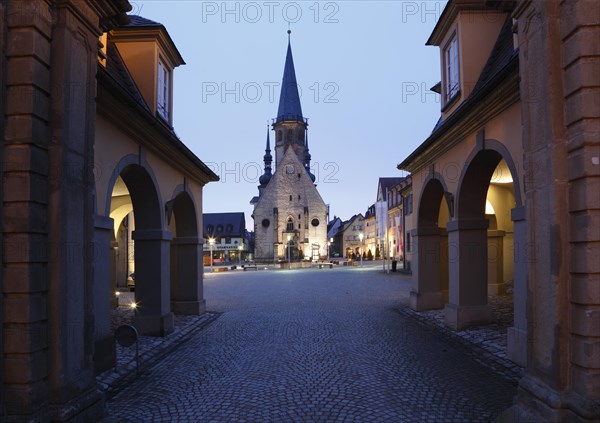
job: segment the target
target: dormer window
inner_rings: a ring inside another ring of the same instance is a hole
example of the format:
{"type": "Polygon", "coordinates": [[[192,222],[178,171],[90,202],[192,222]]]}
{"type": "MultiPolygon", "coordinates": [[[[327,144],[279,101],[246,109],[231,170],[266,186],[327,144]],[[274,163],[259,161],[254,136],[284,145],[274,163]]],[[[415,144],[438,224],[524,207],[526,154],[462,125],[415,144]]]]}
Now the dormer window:
{"type": "Polygon", "coordinates": [[[444,49],[444,78],[445,100],[446,103],[451,102],[458,93],[460,89],[458,53],[458,43],[456,33],[454,33],[444,49]]]}
{"type": "Polygon", "coordinates": [[[158,65],[158,75],[157,98],[157,109],[158,113],[162,118],[168,122],[170,122],[169,113],[170,91],[170,77],[169,70],[161,60],[159,60],[158,65]]]}

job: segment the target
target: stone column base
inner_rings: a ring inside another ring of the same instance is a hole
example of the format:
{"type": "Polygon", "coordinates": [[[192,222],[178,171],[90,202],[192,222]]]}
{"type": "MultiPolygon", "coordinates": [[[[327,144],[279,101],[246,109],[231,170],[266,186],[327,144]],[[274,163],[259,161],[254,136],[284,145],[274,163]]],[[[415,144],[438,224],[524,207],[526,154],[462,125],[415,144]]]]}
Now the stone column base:
{"type": "Polygon", "coordinates": [[[172,310],[175,314],[190,315],[203,315],[206,311],[206,304],[204,299],[200,301],[173,301],[171,304],[172,310]]]}
{"type": "Polygon", "coordinates": [[[111,334],[95,341],[94,348],[94,366],[95,376],[115,366],[116,364],[116,353],[114,336],[111,334]]]}
{"type": "Polygon", "coordinates": [[[140,335],[155,336],[164,336],[170,333],[174,330],[174,316],[171,311],[163,316],[150,316],[136,315],[134,318],[134,324],[140,335]]]}
{"type": "Polygon", "coordinates": [[[568,392],[557,392],[537,379],[530,376],[526,376],[520,380],[519,385],[516,404],[504,413],[497,421],[502,423],[536,422],[552,423],[569,422],[598,422],[598,401],[593,399],[585,398],[572,391],[568,392]]]}
{"type": "Polygon", "coordinates": [[[525,367],[527,359],[527,333],[525,330],[519,329],[515,327],[509,327],[507,331],[507,355],[509,359],[520,366],[525,367]]]}
{"type": "Polygon", "coordinates": [[[420,292],[410,291],[410,308],[416,311],[422,311],[440,309],[444,308],[444,297],[442,292],[420,292]]]}
{"type": "Polygon", "coordinates": [[[445,319],[445,324],[453,330],[462,330],[469,327],[489,323],[492,319],[492,308],[488,305],[482,305],[468,306],[462,305],[446,304],[444,309],[445,319]]]}

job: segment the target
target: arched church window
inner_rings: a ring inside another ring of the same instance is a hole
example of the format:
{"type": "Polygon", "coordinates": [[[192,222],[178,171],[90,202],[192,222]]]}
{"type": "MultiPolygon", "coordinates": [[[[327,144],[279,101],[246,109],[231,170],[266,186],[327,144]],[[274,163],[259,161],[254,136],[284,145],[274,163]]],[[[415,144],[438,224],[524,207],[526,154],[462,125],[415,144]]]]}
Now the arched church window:
{"type": "Polygon", "coordinates": [[[292,231],[294,230],[294,226],[293,219],[290,217],[289,216],[287,223],[286,230],[288,231],[292,231]]]}
{"type": "Polygon", "coordinates": [[[282,135],[282,130],[278,130],[280,131],[277,131],[277,140],[278,142],[282,141],[283,133],[282,135]]]}
{"type": "Polygon", "coordinates": [[[298,141],[299,141],[303,142],[304,140],[304,130],[299,130],[298,133],[298,141]]]}
{"type": "Polygon", "coordinates": [[[292,141],[293,137],[293,132],[290,128],[289,130],[288,128],[286,137],[287,141],[292,141]]]}

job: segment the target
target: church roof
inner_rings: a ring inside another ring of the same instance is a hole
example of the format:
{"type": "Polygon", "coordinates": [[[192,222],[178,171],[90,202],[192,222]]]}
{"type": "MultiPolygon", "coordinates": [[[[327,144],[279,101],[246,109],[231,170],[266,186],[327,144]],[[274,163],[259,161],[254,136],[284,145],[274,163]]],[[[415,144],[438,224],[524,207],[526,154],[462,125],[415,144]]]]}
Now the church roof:
{"type": "Polygon", "coordinates": [[[281,89],[278,111],[276,120],[277,122],[289,120],[294,121],[303,121],[301,105],[292,53],[290,40],[288,38],[288,45],[281,89]]]}

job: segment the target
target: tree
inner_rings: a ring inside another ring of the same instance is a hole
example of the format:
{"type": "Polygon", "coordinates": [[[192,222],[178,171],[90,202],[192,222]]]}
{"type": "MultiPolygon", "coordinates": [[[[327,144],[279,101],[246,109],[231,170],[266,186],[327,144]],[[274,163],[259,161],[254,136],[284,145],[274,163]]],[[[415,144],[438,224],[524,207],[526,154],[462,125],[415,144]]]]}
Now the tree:
{"type": "Polygon", "coordinates": [[[370,249],[369,248],[367,255],[368,260],[373,260],[373,255],[370,249]]]}
{"type": "Polygon", "coordinates": [[[380,250],[379,246],[377,246],[375,252],[375,259],[378,260],[380,259],[380,250]]]}

